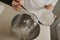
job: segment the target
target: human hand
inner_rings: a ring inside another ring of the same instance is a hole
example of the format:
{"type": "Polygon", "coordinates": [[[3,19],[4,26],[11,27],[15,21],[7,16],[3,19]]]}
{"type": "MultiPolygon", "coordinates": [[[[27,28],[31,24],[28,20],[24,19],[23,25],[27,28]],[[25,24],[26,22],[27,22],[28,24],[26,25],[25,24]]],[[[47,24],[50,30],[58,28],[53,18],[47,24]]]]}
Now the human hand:
{"type": "Polygon", "coordinates": [[[52,5],[46,5],[45,8],[52,11],[54,8],[54,6],[52,5]]]}
{"type": "Polygon", "coordinates": [[[24,4],[24,1],[22,0],[13,0],[12,3],[13,8],[18,11],[21,10],[22,7],[20,6],[24,4]]]}

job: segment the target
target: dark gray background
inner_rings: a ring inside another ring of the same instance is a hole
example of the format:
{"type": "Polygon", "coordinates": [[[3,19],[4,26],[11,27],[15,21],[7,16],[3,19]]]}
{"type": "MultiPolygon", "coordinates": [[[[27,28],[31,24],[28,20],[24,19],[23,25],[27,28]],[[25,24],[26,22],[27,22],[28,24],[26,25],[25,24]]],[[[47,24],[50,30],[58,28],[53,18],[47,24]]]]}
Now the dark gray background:
{"type": "MultiPolygon", "coordinates": [[[[58,18],[53,25],[52,24],[50,28],[51,30],[51,40],[60,40],[60,28],[57,26],[59,21],[60,21],[60,18],[58,18]]],[[[58,0],[58,1],[55,7],[53,13],[54,11],[54,15],[55,14],[59,16],[60,16],[60,0],[58,0]]]]}

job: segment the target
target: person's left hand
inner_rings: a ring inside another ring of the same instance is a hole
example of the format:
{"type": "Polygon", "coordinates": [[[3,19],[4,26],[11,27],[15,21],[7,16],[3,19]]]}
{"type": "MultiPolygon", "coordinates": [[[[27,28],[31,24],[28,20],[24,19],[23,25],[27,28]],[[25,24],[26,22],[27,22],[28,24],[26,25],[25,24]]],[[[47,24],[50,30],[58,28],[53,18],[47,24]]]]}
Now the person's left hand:
{"type": "Polygon", "coordinates": [[[52,5],[46,5],[45,8],[52,11],[54,8],[54,6],[52,5]]]}
{"type": "Polygon", "coordinates": [[[15,10],[19,11],[23,8],[20,6],[24,4],[24,1],[22,0],[12,0],[12,6],[15,10]]]}

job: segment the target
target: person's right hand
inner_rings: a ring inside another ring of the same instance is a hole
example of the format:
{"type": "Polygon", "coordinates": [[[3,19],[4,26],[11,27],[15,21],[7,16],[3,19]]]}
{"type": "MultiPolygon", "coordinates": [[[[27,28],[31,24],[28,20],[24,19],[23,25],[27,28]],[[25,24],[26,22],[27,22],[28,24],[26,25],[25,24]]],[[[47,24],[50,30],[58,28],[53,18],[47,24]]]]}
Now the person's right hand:
{"type": "Polygon", "coordinates": [[[20,6],[24,4],[24,1],[22,0],[13,0],[12,3],[13,8],[18,11],[21,10],[22,7],[20,6]]]}

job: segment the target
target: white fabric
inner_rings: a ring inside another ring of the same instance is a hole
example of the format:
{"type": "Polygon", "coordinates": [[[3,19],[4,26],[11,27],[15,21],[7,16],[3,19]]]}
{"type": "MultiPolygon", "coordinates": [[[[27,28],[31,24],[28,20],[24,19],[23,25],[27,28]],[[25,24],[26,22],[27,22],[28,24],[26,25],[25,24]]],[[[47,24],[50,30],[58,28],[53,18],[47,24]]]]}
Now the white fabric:
{"type": "Polygon", "coordinates": [[[58,0],[53,0],[55,1],[52,1],[51,5],[55,6],[58,0]]]}
{"type": "Polygon", "coordinates": [[[54,15],[52,12],[46,9],[41,9],[43,10],[41,14],[38,18],[41,23],[45,25],[51,25],[54,21],[55,20],[54,15]]]}
{"type": "Polygon", "coordinates": [[[35,9],[33,10],[39,9],[45,6],[45,5],[49,5],[50,4],[54,6],[58,0],[25,0],[25,4],[24,4],[26,9],[31,10],[32,10],[35,9]]]}
{"type": "Polygon", "coordinates": [[[39,6],[43,6],[42,7],[46,5],[48,5],[54,0],[30,0],[31,3],[34,3],[30,5],[36,4],[35,5],[39,6]]]}
{"type": "MultiPolygon", "coordinates": [[[[39,0],[26,0],[25,3],[24,7],[29,11],[32,13],[34,13],[43,24],[47,25],[51,25],[54,21],[54,17],[53,13],[49,12],[50,11],[43,9],[45,8],[41,9],[42,8],[41,4],[43,4],[43,6],[46,5],[50,4],[54,1],[52,0],[41,0],[43,1],[39,0]],[[45,18],[44,16],[45,14],[45,18]],[[47,19],[46,17],[47,15],[47,19]],[[40,9],[39,10],[39,8],[40,8],[40,9]],[[42,14],[42,12],[43,12],[43,13],[42,14]],[[48,15],[49,15],[49,16],[48,17],[48,15]],[[47,21],[47,22],[46,23],[46,21],[47,21]]],[[[54,3],[53,2],[53,4],[54,4],[54,3]]]]}

